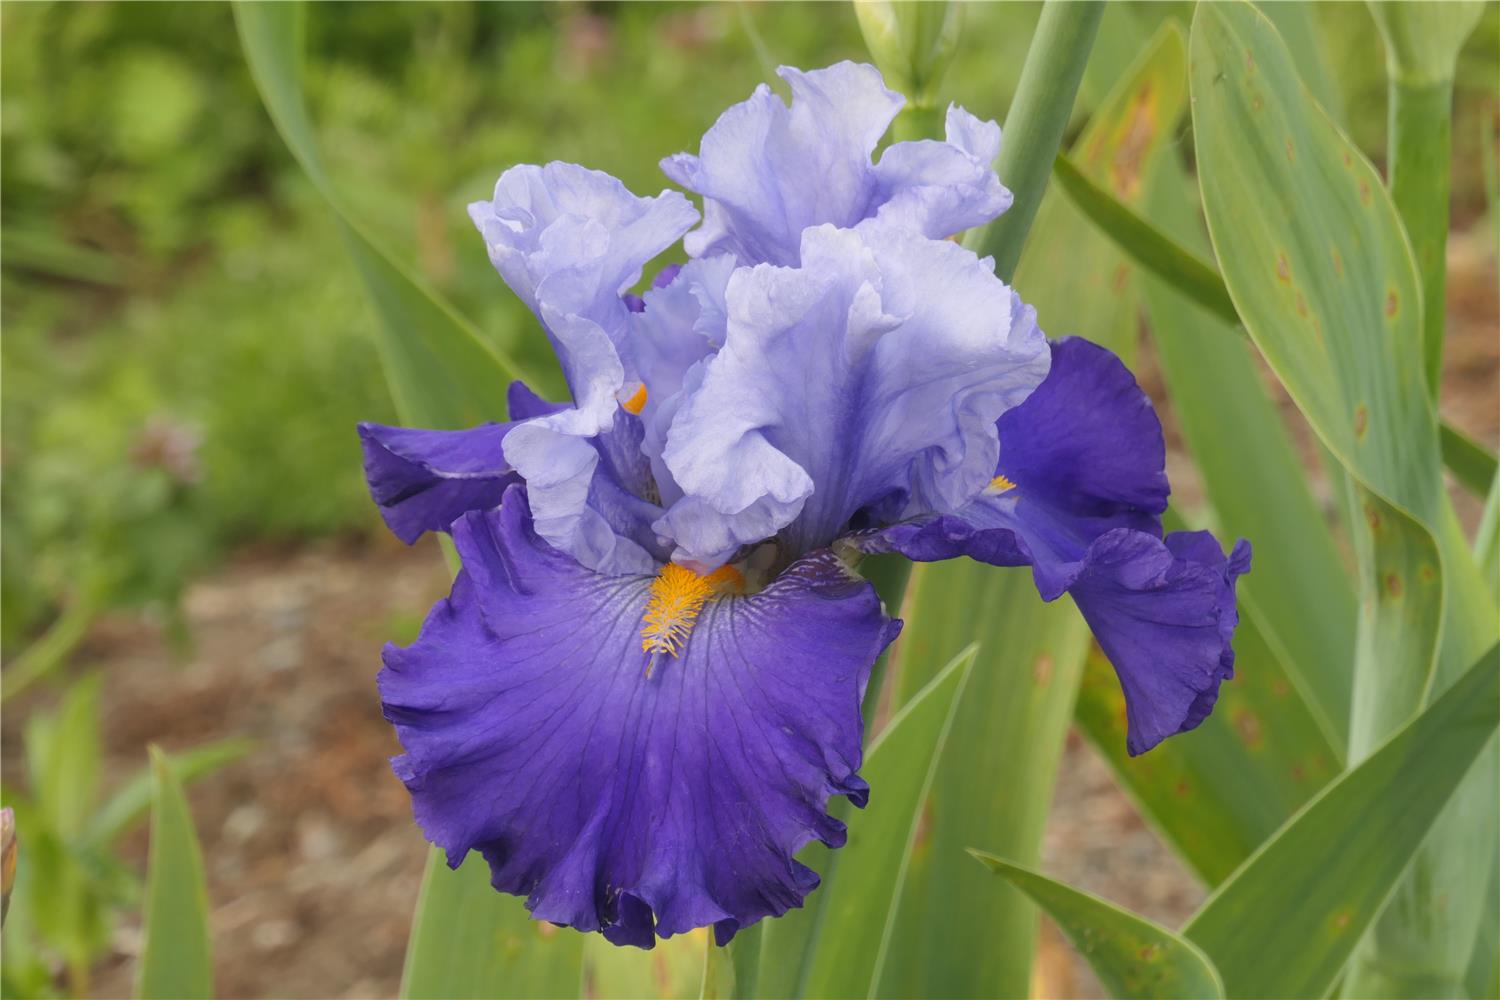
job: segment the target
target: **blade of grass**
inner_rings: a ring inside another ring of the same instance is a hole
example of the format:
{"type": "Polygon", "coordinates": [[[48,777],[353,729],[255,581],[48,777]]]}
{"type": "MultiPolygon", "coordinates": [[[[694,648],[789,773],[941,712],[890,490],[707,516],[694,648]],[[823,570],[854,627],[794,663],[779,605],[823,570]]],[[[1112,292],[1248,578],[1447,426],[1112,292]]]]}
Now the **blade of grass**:
{"type": "Polygon", "coordinates": [[[166,755],[154,745],[151,749],[152,816],[144,922],[144,942],[138,974],[137,996],[147,1000],[206,1000],[212,995],[213,982],[208,905],[200,846],[181,783],[166,755]]]}

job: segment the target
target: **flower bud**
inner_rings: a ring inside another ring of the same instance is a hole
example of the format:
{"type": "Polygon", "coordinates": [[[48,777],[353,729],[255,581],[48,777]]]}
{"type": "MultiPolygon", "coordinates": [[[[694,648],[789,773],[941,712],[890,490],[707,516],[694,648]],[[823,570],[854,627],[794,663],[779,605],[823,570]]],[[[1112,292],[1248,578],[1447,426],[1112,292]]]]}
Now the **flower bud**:
{"type": "Polygon", "coordinates": [[[930,2],[918,0],[855,0],[854,5],[859,24],[867,46],[888,85],[908,96],[914,109],[920,110],[932,107],[939,85],[956,50],[961,27],[963,4],[945,0],[930,2]]]}

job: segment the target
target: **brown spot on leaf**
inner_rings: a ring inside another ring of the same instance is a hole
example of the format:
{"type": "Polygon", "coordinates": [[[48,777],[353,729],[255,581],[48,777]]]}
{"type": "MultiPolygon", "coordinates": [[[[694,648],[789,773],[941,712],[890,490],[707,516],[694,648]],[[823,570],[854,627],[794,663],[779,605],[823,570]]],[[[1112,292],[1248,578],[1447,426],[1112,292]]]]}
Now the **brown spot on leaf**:
{"type": "Polygon", "coordinates": [[[1253,54],[1247,51],[1246,56],[1246,69],[1248,73],[1254,73],[1256,67],[1253,54]]]}
{"type": "Polygon", "coordinates": [[[1043,653],[1034,661],[1032,673],[1034,683],[1039,686],[1045,686],[1050,680],[1054,667],[1054,663],[1050,654],[1043,653]]]}
{"type": "Polygon", "coordinates": [[[1419,568],[1418,573],[1419,580],[1424,583],[1429,584],[1435,581],[1437,576],[1435,568],[1432,565],[1423,563],[1419,568]]]}
{"type": "Polygon", "coordinates": [[[1295,781],[1300,782],[1305,779],[1305,769],[1299,764],[1294,764],[1291,769],[1291,774],[1294,780],[1295,781]]]}
{"type": "Polygon", "coordinates": [[[1333,920],[1333,925],[1336,930],[1341,932],[1349,927],[1351,920],[1351,916],[1348,910],[1344,910],[1335,916],[1333,920]]]}
{"type": "Polygon", "coordinates": [[[1273,694],[1278,697],[1285,697],[1289,692],[1289,683],[1283,678],[1276,678],[1271,685],[1271,689],[1273,694]]]}
{"type": "Polygon", "coordinates": [[[1343,153],[1343,162],[1346,167],[1352,167],[1353,161],[1352,153],[1346,149],[1343,153]]]}
{"type": "Polygon", "coordinates": [[[1118,295],[1122,295],[1126,289],[1129,277],[1129,266],[1123,263],[1118,265],[1112,277],[1111,287],[1113,292],[1118,295]]]}
{"type": "Polygon", "coordinates": [[[1180,779],[1174,787],[1175,794],[1181,797],[1186,796],[1190,790],[1190,786],[1186,779],[1180,779]]]}
{"type": "Polygon", "coordinates": [[[1382,522],[1378,511],[1373,504],[1365,506],[1365,515],[1372,533],[1377,533],[1380,531],[1382,522]]]}
{"type": "Polygon", "coordinates": [[[1284,253],[1279,253],[1276,262],[1276,273],[1278,278],[1284,282],[1289,282],[1291,275],[1289,262],[1284,253]]]}
{"type": "Polygon", "coordinates": [[[1295,299],[1295,307],[1298,315],[1304,319],[1308,317],[1309,313],[1308,307],[1305,299],[1302,293],[1298,292],[1295,299]]]}
{"type": "Polygon", "coordinates": [[[1388,594],[1393,599],[1401,597],[1403,592],[1403,585],[1400,577],[1396,572],[1391,572],[1386,575],[1385,582],[1385,587],[1388,594]]]}
{"type": "Polygon", "coordinates": [[[1295,154],[1293,142],[1289,137],[1285,141],[1285,150],[1288,161],[1294,163],[1295,161],[1295,154]]]}
{"type": "Polygon", "coordinates": [[[1259,719],[1254,713],[1247,709],[1241,708],[1233,714],[1233,722],[1236,729],[1247,746],[1253,748],[1259,746],[1261,742],[1261,728],[1259,719]]]}
{"type": "Polygon", "coordinates": [[[1395,289],[1390,289],[1387,294],[1384,309],[1387,318],[1393,318],[1397,315],[1399,307],[1399,298],[1395,289]]]}
{"type": "Polygon", "coordinates": [[[1366,206],[1370,205],[1372,200],[1372,192],[1368,181],[1362,178],[1359,182],[1358,188],[1360,200],[1366,206]]]}
{"type": "Polygon", "coordinates": [[[1115,194],[1123,200],[1131,200],[1139,193],[1144,158],[1158,132],[1157,111],[1151,83],[1147,80],[1135,95],[1129,116],[1110,165],[1110,182],[1115,194]]]}
{"type": "Polygon", "coordinates": [[[1340,252],[1336,247],[1331,249],[1331,255],[1333,264],[1336,274],[1340,277],[1344,277],[1344,262],[1340,252]]]}
{"type": "Polygon", "coordinates": [[[1368,424],[1368,410],[1364,403],[1360,403],[1355,410],[1353,420],[1353,429],[1356,437],[1361,439],[1364,437],[1368,424]]]}

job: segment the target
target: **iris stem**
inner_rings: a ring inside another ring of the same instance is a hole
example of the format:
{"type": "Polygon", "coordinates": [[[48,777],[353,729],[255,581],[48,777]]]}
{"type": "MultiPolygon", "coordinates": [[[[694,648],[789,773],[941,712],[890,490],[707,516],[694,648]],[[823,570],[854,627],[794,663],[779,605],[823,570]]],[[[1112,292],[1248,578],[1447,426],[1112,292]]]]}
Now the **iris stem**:
{"type": "Polygon", "coordinates": [[[1014,204],[1003,216],[984,227],[971,231],[963,243],[970,248],[994,257],[996,273],[1007,282],[1011,280],[1049,178],[1054,157],[1060,145],[1105,7],[1101,0],[1053,1],[1045,4],[1023,67],[1017,90],[1003,126],[1003,141],[996,168],[1001,180],[1014,194],[1014,204]]]}
{"type": "Polygon", "coordinates": [[[1393,200],[1412,243],[1423,291],[1423,347],[1427,384],[1435,401],[1438,395],[1442,363],[1445,320],[1446,249],[1449,219],[1452,78],[1434,81],[1409,81],[1392,74],[1389,86],[1389,187],[1393,200]]]}

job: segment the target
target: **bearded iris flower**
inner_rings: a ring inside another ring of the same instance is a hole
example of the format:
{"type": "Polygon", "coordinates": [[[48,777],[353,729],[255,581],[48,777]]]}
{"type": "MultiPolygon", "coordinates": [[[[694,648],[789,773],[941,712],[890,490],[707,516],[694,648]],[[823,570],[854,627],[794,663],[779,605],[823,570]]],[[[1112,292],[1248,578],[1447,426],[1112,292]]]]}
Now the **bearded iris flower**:
{"type": "Polygon", "coordinates": [[[902,102],[871,67],[845,63],[815,72],[780,71],[794,93],[790,107],[763,87],[719,118],[699,149],[662,162],[668,177],[703,198],[703,220],[679,192],[639,198],[610,176],[566,163],[511,168],[471,214],[503,279],[534,311],[560,359],[572,401],[549,404],[518,383],[510,389],[510,421],[456,432],[361,426],[369,488],[391,529],[408,543],[430,530],[450,533],[463,567],[411,647],[387,647],[380,696],[406,752],[394,761],[424,832],[456,866],[471,849],[488,860],[495,889],[525,897],[533,916],[637,946],[711,924],[721,944],[752,923],[800,905],[819,877],[794,857],[812,838],[837,848],[846,829],[826,808],[835,794],[863,806],[861,702],[872,664],[901,628],[847,563],[858,550],[1030,566],[1043,599],[1070,593],[1122,678],[1133,754],[1202,722],[1232,668],[1236,577],[1249,568],[1246,542],[1226,556],[1208,533],[1161,534],[1167,495],[1161,428],[1146,397],[1113,354],[1078,338],[1048,342],[1028,308],[985,261],[946,238],[997,216],[1011,201],[992,169],[1001,132],[956,107],[948,112],[946,141],[899,142],[871,157],[902,102]],[[641,297],[630,293],[649,261],[681,239],[689,261],[662,269],[641,297]]]}

